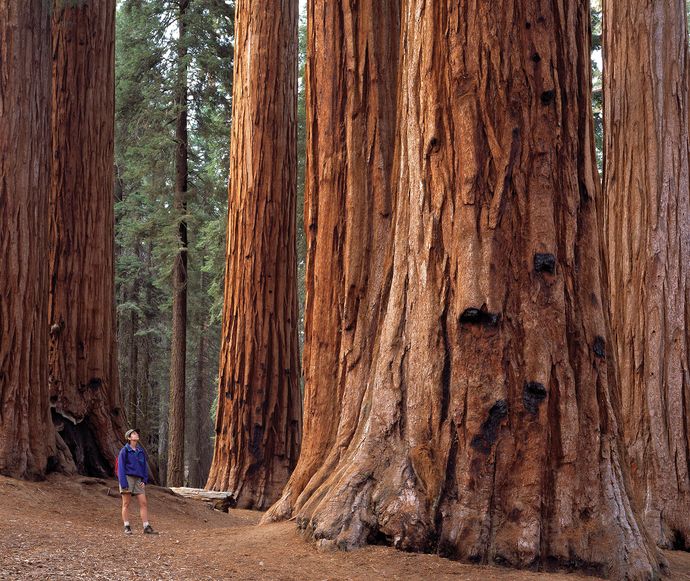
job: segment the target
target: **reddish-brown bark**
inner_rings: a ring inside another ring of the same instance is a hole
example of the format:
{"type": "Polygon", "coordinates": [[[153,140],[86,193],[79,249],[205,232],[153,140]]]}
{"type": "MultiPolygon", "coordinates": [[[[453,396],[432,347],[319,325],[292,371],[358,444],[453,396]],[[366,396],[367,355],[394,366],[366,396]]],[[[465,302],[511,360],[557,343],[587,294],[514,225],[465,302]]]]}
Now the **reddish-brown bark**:
{"type": "MultiPolygon", "coordinates": [[[[336,413],[307,406],[305,416],[318,413],[323,426],[339,421],[339,432],[350,436],[332,444],[337,460],[322,480],[306,486],[294,509],[298,523],[321,544],[348,548],[378,539],[407,550],[433,550],[455,558],[521,567],[581,567],[618,578],[649,579],[659,570],[659,557],[629,501],[615,409],[615,373],[607,355],[607,309],[595,203],[598,187],[594,162],[589,86],[589,14],[585,0],[562,5],[516,0],[497,10],[487,3],[407,0],[402,9],[397,137],[392,175],[396,190],[390,250],[381,291],[384,302],[368,375],[362,379],[362,397],[343,397],[336,413]]],[[[310,26],[325,26],[312,9],[310,26]]],[[[344,259],[342,248],[334,248],[333,262],[344,259]]],[[[314,302],[332,300],[328,294],[314,294],[314,302]]],[[[323,116],[310,117],[317,133],[323,116]]],[[[289,514],[283,504],[275,516],[289,514]]]]}
{"type": "Polygon", "coordinates": [[[216,423],[216,443],[207,489],[232,491],[239,507],[266,508],[277,499],[295,465],[299,451],[301,420],[297,328],[296,261],[296,154],[297,0],[239,0],[236,6],[235,43],[228,232],[226,259],[225,297],[221,344],[218,409],[216,423]]]}
{"type": "Polygon", "coordinates": [[[51,105],[50,4],[44,0],[8,0],[0,4],[0,295],[0,440],[0,473],[17,478],[42,478],[51,464],[57,462],[55,436],[50,416],[48,381],[48,221],[48,206],[50,186],[50,117],[51,105]]]}
{"type": "Polygon", "coordinates": [[[381,294],[392,213],[391,173],[396,126],[396,84],[400,17],[398,0],[366,0],[343,4],[320,0],[309,1],[308,60],[306,69],[307,111],[307,179],[305,195],[305,224],[308,243],[304,358],[305,396],[304,438],[299,461],[279,503],[272,507],[265,520],[289,517],[328,475],[339,459],[342,448],[351,439],[372,358],[381,304],[381,294]]]}
{"type": "Polygon", "coordinates": [[[690,286],[690,207],[688,101],[688,43],[684,0],[657,2],[649,0],[605,0],[604,7],[605,74],[604,79],[605,167],[604,237],[607,241],[612,324],[617,353],[623,409],[623,426],[635,496],[644,513],[648,530],[660,546],[690,549],[690,352],[689,348],[690,286]]]}
{"type": "Polygon", "coordinates": [[[118,377],[114,293],[114,196],[113,192],[114,138],[114,52],[115,0],[74,3],[54,0],[52,27],[53,66],[52,101],[52,157],[50,213],[50,293],[48,314],[50,327],[49,360],[51,405],[60,435],[70,449],[79,472],[95,475],[110,475],[125,429],[118,377]]]}

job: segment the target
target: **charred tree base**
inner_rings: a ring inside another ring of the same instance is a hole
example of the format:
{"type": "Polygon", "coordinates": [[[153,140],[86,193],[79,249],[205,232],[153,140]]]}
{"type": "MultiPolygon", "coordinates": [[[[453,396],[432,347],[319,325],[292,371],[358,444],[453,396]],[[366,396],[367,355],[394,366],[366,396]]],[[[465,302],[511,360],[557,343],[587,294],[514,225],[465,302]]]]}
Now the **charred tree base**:
{"type": "Polygon", "coordinates": [[[677,502],[670,502],[665,505],[663,510],[645,510],[645,523],[648,531],[655,541],[658,547],[669,550],[690,551],[690,506],[679,499],[677,502]]]}
{"type": "Polygon", "coordinates": [[[52,414],[53,421],[58,437],[58,445],[62,458],[60,462],[61,470],[69,473],[74,471],[86,476],[106,478],[113,477],[113,465],[114,459],[109,459],[104,456],[97,444],[97,430],[86,420],[75,423],[53,409],[52,414]]]}
{"type": "Polygon", "coordinates": [[[72,453],[68,446],[63,439],[60,433],[56,431],[55,437],[56,435],[57,456],[54,471],[60,472],[69,475],[73,475],[78,474],[78,470],[73,458],[72,453]]]}

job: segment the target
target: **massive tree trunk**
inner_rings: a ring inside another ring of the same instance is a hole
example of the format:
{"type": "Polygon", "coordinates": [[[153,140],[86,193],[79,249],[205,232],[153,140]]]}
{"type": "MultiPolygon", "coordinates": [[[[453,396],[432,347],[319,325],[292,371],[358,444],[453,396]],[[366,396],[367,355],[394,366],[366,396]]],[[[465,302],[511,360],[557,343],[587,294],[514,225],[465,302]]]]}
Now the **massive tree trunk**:
{"type": "Polygon", "coordinates": [[[114,60],[115,0],[73,3],[54,0],[52,29],[53,65],[52,159],[50,213],[50,295],[48,312],[50,328],[49,366],[51,403],[61,436],[70,449],[80,473],[100,476],[111,475],[114,459],[121,445],[124,427],[118,375],[114,291],[114,60]]]}
{"type": "MultiPolygon", "coordinates": [[[[363,398],[342,398],[339,423],[354,422],[349,441],[336,441],[338,460],[323,481],[305,488],[296,517],[299,524],[322,544],[350,547],[381,539],[406,550],[431,550],[459,559],[524,567],[579,567],[620,578],[649,579],[658,567],[656,550],[642,529],[629,500],[615,410],[615,375],[606,351],[608,333],[596,207],[597,185],[589,94],[589,17],[585,0],[563,4],[516,0],[497,11],[486,3],[410,0],[403,3],[396,154],[393,173],[397,188],[391,248],[383,290],[384,306],[363,398]]],[[[324,413],[319,420],[327,425],[339,418],[324,413]]]]}
{"type": "Polygon", "coordinates": [[[187,92],[187,58],[186,15],[190,0],[178,0],[178,23],[176,101],[177,108],[176,131],[176,183],[174,208],[179,220],[178,235],[179,248],[173,267],[173,287],[171,361],[167,459],[167,486],[182,486],[184,482],[185,397],[186,383],[186,337],[187,315],[187,273],[188,255],[186,214],[187,208],[188,167],[187,92]]]}
{"type": "Polygon", "coordinates": [[[604,235],[607,241],[613,337],[617,350],[623,408],[623,429],[631,466],[632,485],[650,532],[660,546],[690,549],[690,362],[689,341],[690,285],[690,191],[688,153],[688,49],[685,1],[608,0],[604,2],[604,41],[605,204],[604,235]]]}
{"type": "Polygon", "coordinates": [[[54,431],[50,416],[48,380],[48,228],[48,207],[50,184],[50,80],[51,76],[50,33],[50,4],[42,0],[8,0],[0,3],[0,178],[0,351],[0,473],[17,478],[42,478],[56,452],[54,431]]]}
{"type": "Polygon", "coordinates": [[[296,120],[297,33],[298,0],[239,0],[236,9],[235,70],[233,88],[233,111],[224,315],[221,342],[219,393],[214,457],[207,485],[209,489],[231,491],[239,506],[263,509],[276,500],[295,465],[299,451],[301,420],[298,356],[296,274],[296,120]]]}
{"type": "Polygon", "coordinates": [[[307,266],[304,367],[305,397],[304,437],[299,461],[281,498],[264,519],[288,518],[329,475],[352,436],[371,363],[380,312],[384,268],[392,216],[391,174],[394,146],[396,112],[396,87],[400,16],[398,0],[361,0],[343,5],[325,0],[311,0],[308,6],[307,118],[307,177],[304,212],[308,247],[307,266]]]}

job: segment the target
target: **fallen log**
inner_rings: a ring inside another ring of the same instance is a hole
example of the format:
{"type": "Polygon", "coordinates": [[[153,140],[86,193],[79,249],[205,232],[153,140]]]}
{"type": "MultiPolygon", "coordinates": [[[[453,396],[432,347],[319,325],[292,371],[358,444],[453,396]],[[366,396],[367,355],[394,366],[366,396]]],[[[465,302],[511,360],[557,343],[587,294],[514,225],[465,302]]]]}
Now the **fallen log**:
{"type": "Polygon", "coordinates": [[[236,504],[236,500],[230,492],[208,491],[203,489],[184,487],[171,487],[172,491],[181,496],[205,502],[209,504],[210,508],[224,512],[228,512],[228,508],[234,508],[236,504]]]}

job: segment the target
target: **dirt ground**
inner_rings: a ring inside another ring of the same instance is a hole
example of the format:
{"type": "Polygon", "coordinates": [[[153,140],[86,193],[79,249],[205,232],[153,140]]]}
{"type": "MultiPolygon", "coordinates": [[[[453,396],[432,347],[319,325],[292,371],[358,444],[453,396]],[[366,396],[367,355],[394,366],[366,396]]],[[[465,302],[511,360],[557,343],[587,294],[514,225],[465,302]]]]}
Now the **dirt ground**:
{"type": "MultiPolygon", "coordinates": [[[[462,564],[434,556],[405,553],[386,547],[370,547],[350,552],[320,551],[300,536],[292,522],[258,526],[260,513],[238,510],[225,514],[211,510],[202,502],[173,496],[164,489],[152,486],[148,488],[151,524],[161,532],[159,536],[143,536],[137,510],[130,515],[135,535],[124,537],[120,520],[120,501],[115,482],[53,475],[46,482],[30,483],[0,477],[0,579],[80,579],[113,581],[134,579],[161,580],[373,580],[377,579],[483,581],[505,580],[526,581],[530,580],[573,581],[592,578],[569,574],[544,574],[462,564]]],[[[673,579],[690,580],[690,553],[668,553],[673,579]]]]}

